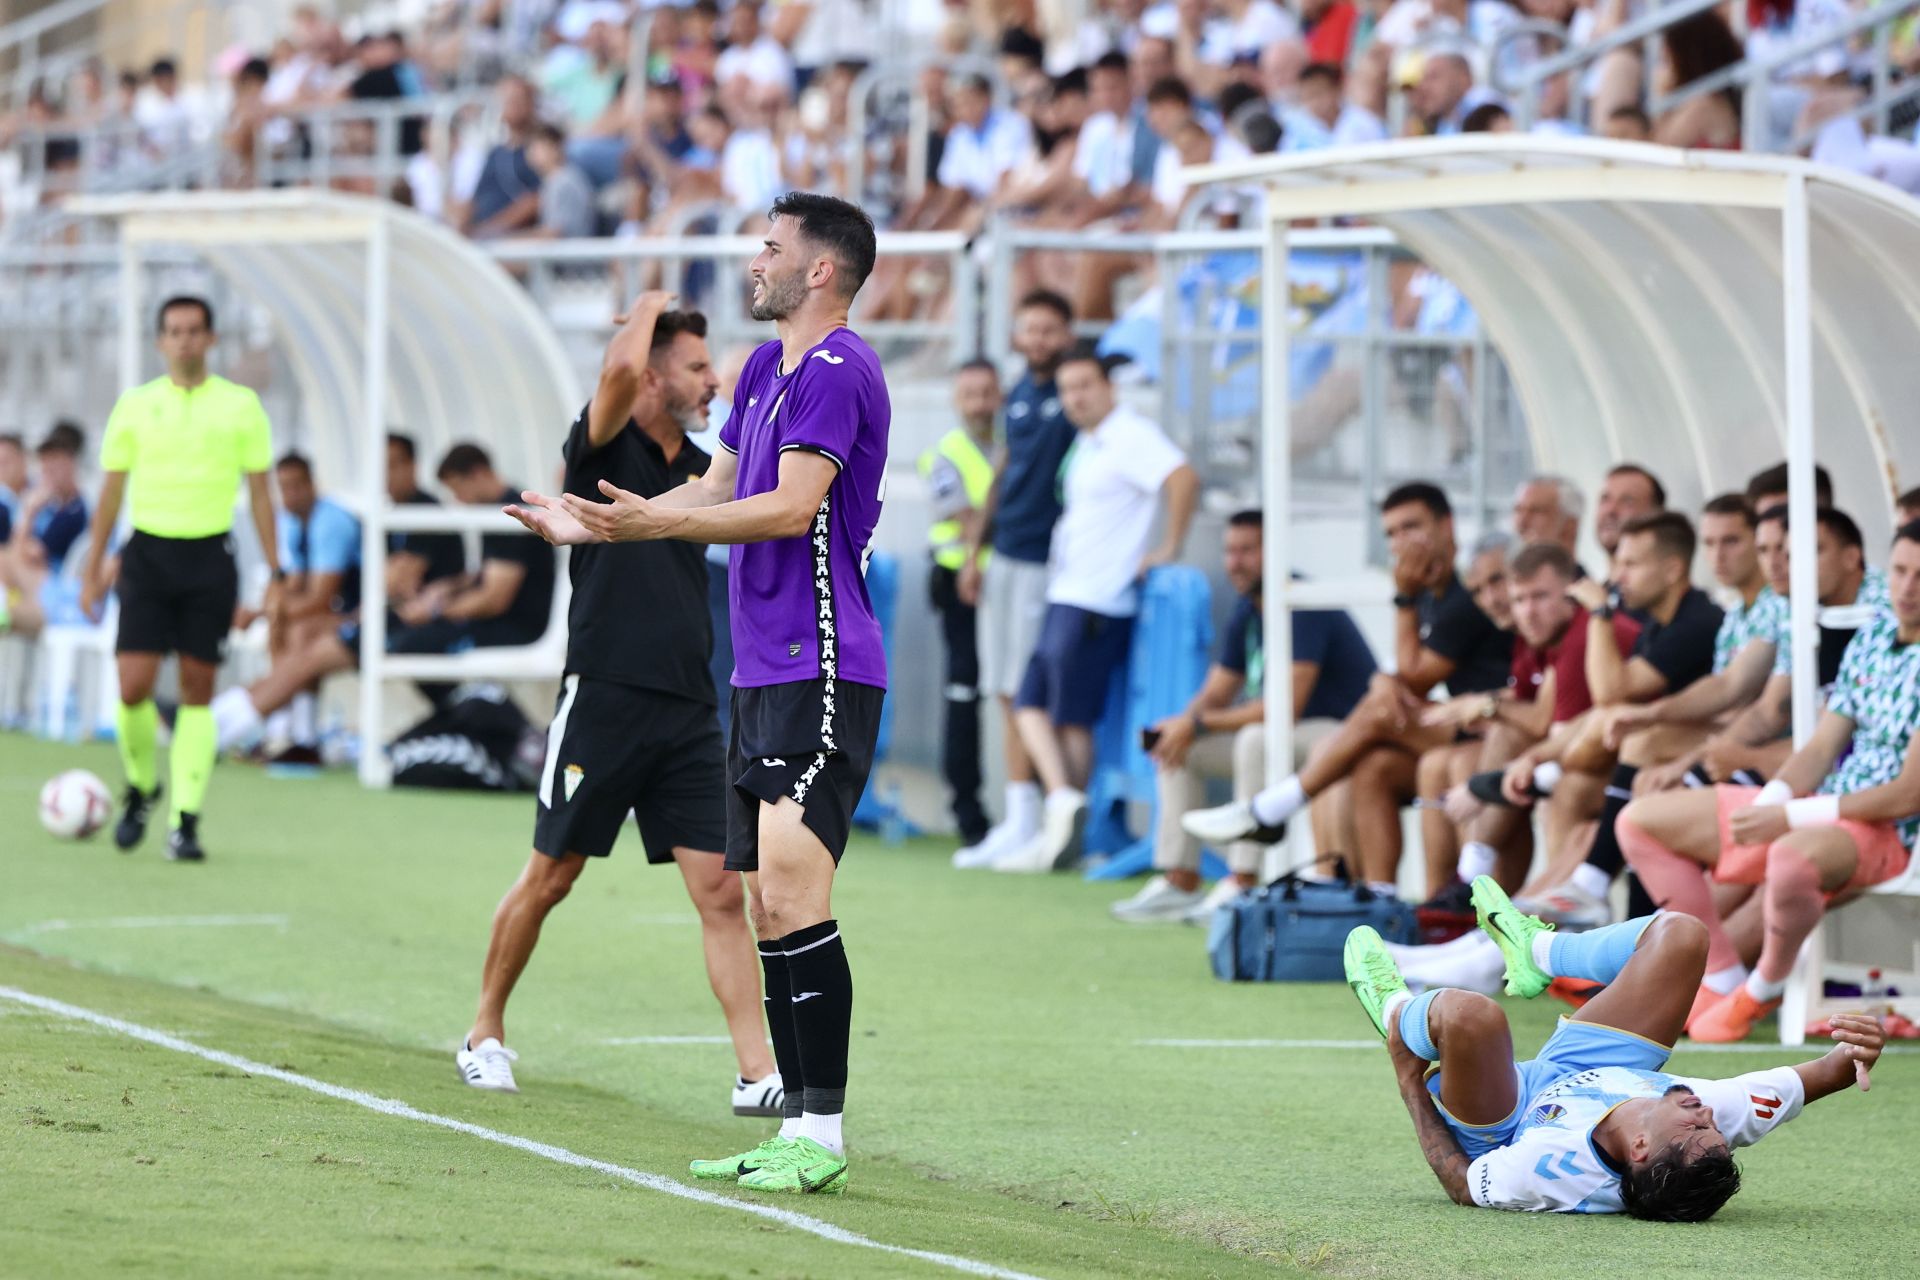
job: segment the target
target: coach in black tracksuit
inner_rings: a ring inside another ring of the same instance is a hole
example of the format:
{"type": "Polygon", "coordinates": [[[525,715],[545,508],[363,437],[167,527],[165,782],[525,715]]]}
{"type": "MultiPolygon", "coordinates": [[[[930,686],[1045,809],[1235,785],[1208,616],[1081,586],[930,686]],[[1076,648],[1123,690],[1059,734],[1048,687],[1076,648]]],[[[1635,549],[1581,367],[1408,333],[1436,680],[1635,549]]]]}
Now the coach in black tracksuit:
{"type": "MultiPolygon", "coordinates": [[[[649,864],[678,863],[702,921],[710,980],[726,1015],[740,1065],[731,1103],[736,1114],[779,1115],[781,1093],[764,1038],[757,954],[744,915],[741,879],[725,869],[725,762],[708,665],[712,644],[707,606],[708,574],[703,547],[678,540],[584,545],[572,549],[568,658],[540,781],[532,859],[496,912],[476,1023],[457,1059],[464,1079],[479,1088],[514,1089],[503,1025],[505,1003],[537,940],[541,923],[591,858],[608,855],[629,812],[635,813],[649,864]]],[[[646,497],[656,497],[704,473],[710,457],[685,438],[688,428],[700,429],[717,386],[700,313],[665,310],[669,294],[643,295],[610,344],[594,398],[574,422],[564,447],[567,492],[602,501],[601,481],[646,497]]]]}

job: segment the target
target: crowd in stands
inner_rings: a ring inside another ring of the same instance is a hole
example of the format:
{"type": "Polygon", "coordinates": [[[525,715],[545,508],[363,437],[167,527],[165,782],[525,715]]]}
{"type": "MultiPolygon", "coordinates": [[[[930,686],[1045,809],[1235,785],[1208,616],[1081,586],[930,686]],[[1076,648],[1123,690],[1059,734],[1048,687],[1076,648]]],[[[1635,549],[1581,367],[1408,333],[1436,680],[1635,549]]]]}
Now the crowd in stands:
{"type": "MultiPolygon", "coordinates": [[[[384,192],[480,236],[719,230],[789,187],[853,193],[893,227],[977,227],[990,217],[1054,227],[1169,224],[1182,210],[1181,163],[1414,136],[1517,129],[1647,140],[1687,147],[1737,148],[1753,137],[1920,190],[1913,110],[1897,107],[1886,135],[1868,135],[1853,114],[1874,72],[1871,41],[1842,39],[1778,67],[1750,99],[1736,86],[1667,103],[1667,96],[1746,58],[1765,58],[1842,26],[1864,7],[1844,0],[1752,0],[1743,13],[1710,9],[1666,28],[1651,49],[1636,41],[1544,79],[1530,71],[1558,54],[1603,40],[1639,13],[1624,0],[1098,0],[1083,10],[1022,0],[927,0],[904,7],[906,27],[887,27],[869,0],[699,0],[684,6],[637,6],[622,0],[473,0],[440,5],[413,31],[363,30],[351,39],[320,9],[302,5],[271,47],[226,49],[201,83],[186,85],[171,58],[117,74],[89,61],[64,84],[36,84],[20,110],[0,118],[0,140],[42,128],[49,171],[78,163],[77,129],[100,131],[99,166],[175,156],[198,144],[220,148],[224,182],[253,185],[259,157],[310,157],[321,141],[338,157],[368,156],[377,140],[370,115],[323,122],[315,108],[415,101],[396,131],[403,171],[384,192]],[[851,98],[866,68],[915,70],[924,114],[851,98]],[[491,99],[437,113],[435,96],[491,87],[491,99]],[[1556,23],[1565,36],[1520,32],[1517,23],[1556,23]],[[688,212],[717,200],[729,213],[697,218],[688,212]],[[552,202],[536,197],[551,182],[566,187],[552,202]],[[1743,103],[1763,117],[1742,131],[1743,103]]],[[[1906,22],[1887,43],[1894,77],[1920,72],[1920,23],[1906,22]]],[[[344,189],[375,191],[370,171],[332,177],[344,189]]]]}

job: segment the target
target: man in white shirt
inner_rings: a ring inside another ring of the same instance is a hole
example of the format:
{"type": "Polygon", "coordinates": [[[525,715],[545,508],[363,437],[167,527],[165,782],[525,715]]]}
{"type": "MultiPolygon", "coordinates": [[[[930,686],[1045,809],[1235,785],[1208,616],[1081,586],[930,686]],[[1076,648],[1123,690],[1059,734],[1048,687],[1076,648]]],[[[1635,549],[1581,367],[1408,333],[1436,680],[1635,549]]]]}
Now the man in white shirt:
{"type": "Polygon", "coordinates": [[[1213,65],[1226,66],[1238,59],[1256,57],[1272,43],[1298,37],[1300,30],[1297,19],[1273,0],[1219,0],[1214,7],[1216,15],[1208,25],[1200,51],[1200,59],[1213,65]]]}
{"type": "Polygon", "coordinates": [[[973,201],[984,201],[998,191],[1007,174],[1018,166],[1032,147],[1031,129],[1025,117],[1016,111],[995,108],[989,83],[978,75],[961,76],[949,96],[953,119],[935,178],[944,189],[963,193],[973,201]]]}
{"type": "Polygon", "coordinates": [[[1311,63],[1301,71],[1297,84],[1298,107],[1284,113],[1285,134],[1282,150],[1286,152],[1305,151],[1383,141],[1388,137],[1384,125],[1372,112],[1344,98],[1343,90],[1344,74],[1340,65],[1329,63],[1311,63]]]}
{"type": "Polygon", "coordinates": [[[715,63],[714,79],[723,101],[732,106],[742,102],[756,89],[767,88],[777,90],[783,101],[791,99],[795,90],[794,62],[784,46],[761,26],[758,5],[744,0],[731,11],[727,47],[715,63]]]}
{"type": "MultiPolygon", "coordinates": [[[[1167,77],[1156,83],[1148,93],[1148,123],[1161,141],[1152,178],[1152,195],[1158,208],[1145,219],[1152,228],[1169,229],[1176,225],[1187,194],[1185,170],[1189,163],[1231,161],[1247,158],[1251,153],[1244,143],[1227,133],[1217,133],[1195,115],[1192,90],[1179,77],[1167,77]],[[1211,152],[1190,145],[1186,155],[1182,154],[1181,138],[1196,126],[1215,136],[1211,152]]],[[[1231,195],[1223,196],[1230,208],[1231,195]]]]}
{"type": "Polygon", "coordinates": [[[1200,477],[1157,424],[1119,405],[1106,364],[1092,345],[1082,344],[1064,358],[1055,377],[1063,409],[1079,433],[1062,466],[1064,509],[1053,535],[1045,620],[1017,697],[1016,727],[1047,795],[1040,834],[994,864],[996,870],[1041,872],[1065,868],[1078,859],[1087,810],[1086,787],[1092,768],[1092,729],[1103,713],[1114,673],[1126,659],[1142,579],[1150,569],[1178,559],[1197,500],[1200,477]],[[1161,543],[1149,550],[1150,531],[1164,496],[1166,521],[1161,543]]]}

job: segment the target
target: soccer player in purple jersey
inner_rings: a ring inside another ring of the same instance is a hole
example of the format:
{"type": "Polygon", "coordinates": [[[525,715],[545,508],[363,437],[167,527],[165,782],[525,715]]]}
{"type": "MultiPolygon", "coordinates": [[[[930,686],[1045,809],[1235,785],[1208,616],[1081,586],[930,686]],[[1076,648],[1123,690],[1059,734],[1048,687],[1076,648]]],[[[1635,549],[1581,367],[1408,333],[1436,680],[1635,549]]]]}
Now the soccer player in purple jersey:
{"type": "Polygon", "coordinates": [[[848,309],[876,260],[874,225],[856,206],[828,196],[795,192],[776,200],[763,250],[750,265],[753,318],[775,321],[778,337],[753,353],[741,374],[718,454],[704,476],[651,500],[601,481],[608,502],[530,494],[508,512],[555,544],[671,538],[730,545],[730,615],[736,662],[728,744],[727,867],[745,872],[764,974],[769,1027],[787,1098],[780,1132],[748,1153],[691,1165],[697,1178],[733,1180],[753,1190],[840,1194],[848,1183],[842,1135],[852,988],[846,953],[830,904],[832,881],[871,765],[887,678],[881,632],[865,588],[864,569],[884,495],[890,404],[878,357],[847,325],[848,309]]]}

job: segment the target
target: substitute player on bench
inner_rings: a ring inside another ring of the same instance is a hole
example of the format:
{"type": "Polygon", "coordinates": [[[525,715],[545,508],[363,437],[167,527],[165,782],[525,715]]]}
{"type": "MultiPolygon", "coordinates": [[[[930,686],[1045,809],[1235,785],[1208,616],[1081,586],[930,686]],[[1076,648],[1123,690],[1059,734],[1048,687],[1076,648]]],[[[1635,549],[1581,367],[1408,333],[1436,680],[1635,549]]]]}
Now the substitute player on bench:
{"type": "Polygon", "coordinates": [[[1507,993],[1531,999],[1558,976],[1607,984],[1604,990],[1559,1025],[1535,1059],[1516,1063],[1505,1015],[1494,1001],[1477,993],[1440,987],[1412,997],[1375,931],[1363,926],[1350,933],[1345,956],[1347,979],[1392,1053],[1401,1089],[1429,1164],[1456,1204],[1523,1211],[1617,1213],[1663,1222],[1709,1219],[1741,1186],[1731,1148],[1752,1144],[1799,1113],[1804,1104],[1842,1091],[1857,1081],[1863,1091],[1884,1043],[1883,1031],[1871,1017],[1844,1015],[1833,1018],[1835,1048],[1817,1060],[1716,1081],[1672,1076],[1663,1071],[1703,973],[1707,950],[1706,926],[1686,915],[1664,912],[1577,934],[1562,934],[1516,909],[1490,877],[1478,878],[1471,893],[1480,924],[1505,953],[1507,993]]]}
{"type": "MultiPolygon", "coordinates": [[[[121,395],[109,419],[99,459],[105,473],[94,514],[82,588],[82,608],[95,617],[106,590],[102,567],[124,496],[128,496],[133,532],[123,548],[117,584],[120,606],[116,649],[120,696],[116,733],[127,785],[114,842],[125,852],[139,844],[161,792],[156,761],[159,716],[152,696],[160,665],[169,652],[179,656],[180,705],[173,727],[170,768],[172,788],[168,858],[180,861],[203,860],[197,825],[216,756],[216,729],[209,703],[238,600],[238,575],[230,536],[239,481],[246,479],[253,519],[266,564],[279,566],[275,518],[267,475],[273,460],[268,418],[254,392],[208,372],[205,358],[215,339],[213,309],[199,297],[176,296],[163,303],[158,312],[158,344],[168,373],[121,395]]],[[[282,572],[276,566],[264,606],[268,615],[278,617],[282,572]]]]}
{"type": "MultiPolygon", "coordinates": [[[[725,1014],[740,1069],[731,1094],[735,1115],[781,1115],[782,1091],[761,1030],[758,981],[739,879],[725,869],[724,752],[707,665],[712,645],[703,550],[690,542],[579,546],[572,554],[568,655],[539,790],[532,858],[495,913],[475,1024],[456,1058],[463,1080],[478,1088],[514,1091],[513,1052],[504,1046],[504,1008],[549,912],[566,896],[589,859],[608,855],[629,812],[636,815],[649,864],[677,863],[701,920],[709,980],[725,1014]]],[[[702,425],[718,384],[706,344],[704,315],[667,310],[671,295],[651,292],[639,298],[609,346],[594,396],[573,424],[563,447],[566,492],[594,495],[601,480],[651,498],[701,476],[712,460],[685,436],[702,425]]]]}
{"type": "Polygon", "coordinates": [[[850,305],[872,268],[876,250],[872,221],[851,203],[812,193],[789,193],[775,202],[763,250],[751,263],[753,318],[776,321],[777,339],[758,348],[742,371],[718,455],[704,477],[653,501],[602,482],[610,503],[529,494],[511,513],[555,543],[673,538],[731,545],[730,616],[736,659],[728,754],[727,866],[746,872],[763,965],[770,1032],[786,1092],[785,1120],[778,1135],[744,1155],[694,1163],[696,1177],[732,1179],[753,1190],[839,1194],[848,1184],[842,1134],[852,990],[846,952],[829,902],[833,878],[873,757],[887,677],[881,632],[866,590],[863,570],[884,495],[890,403],[877,356],[846,324],[850,305]]]}

